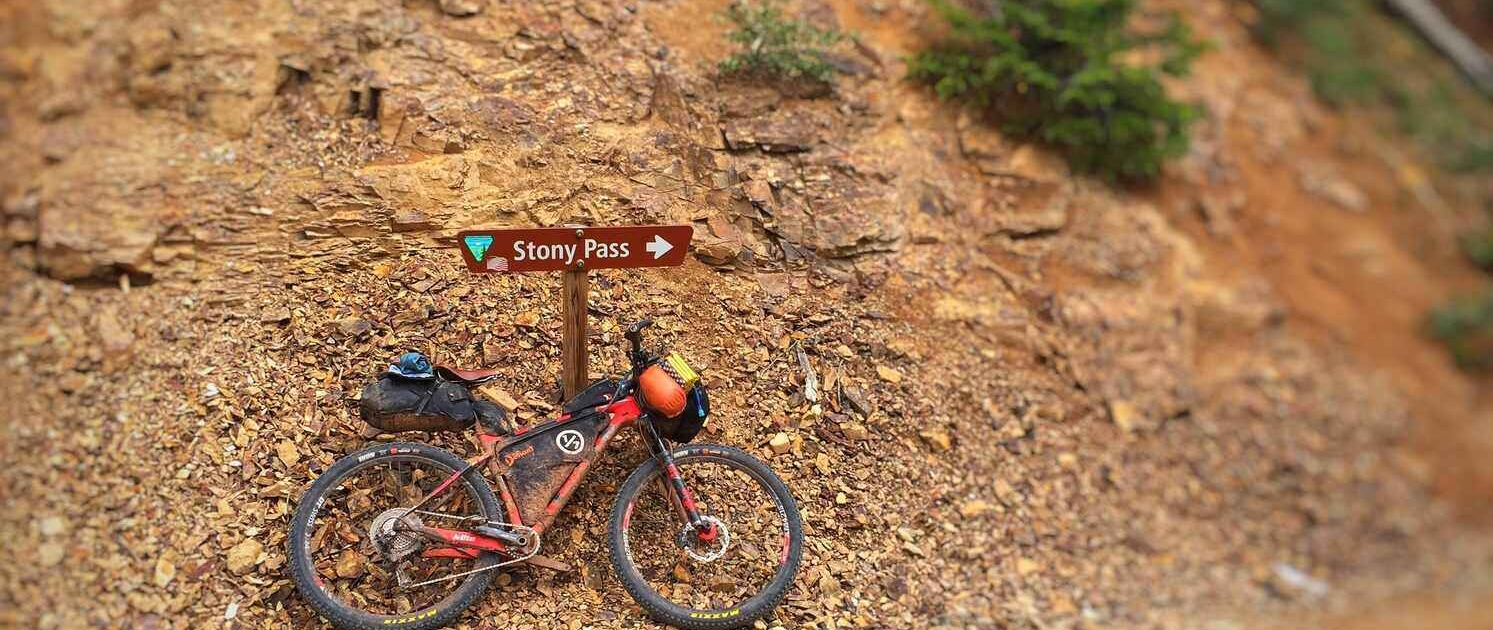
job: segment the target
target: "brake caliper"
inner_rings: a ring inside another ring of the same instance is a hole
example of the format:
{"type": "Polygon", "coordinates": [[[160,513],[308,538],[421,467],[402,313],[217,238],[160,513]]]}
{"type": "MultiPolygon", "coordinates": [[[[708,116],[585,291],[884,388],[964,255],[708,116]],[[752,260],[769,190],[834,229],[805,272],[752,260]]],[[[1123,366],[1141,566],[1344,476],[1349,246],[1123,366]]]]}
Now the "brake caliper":
{"type": "Polygon", "coordinates": [[[679,536],[679,543],[690,557],[699,562],[706,563],[714,561],[724,556],[730,544],[730,531],[722,521],[713,516],[701,516],[702,525],[698,531],[693,523],[686,523],[679,536]],[[698,548],[694,541],[703,542],[704,550],[698,548]]]}

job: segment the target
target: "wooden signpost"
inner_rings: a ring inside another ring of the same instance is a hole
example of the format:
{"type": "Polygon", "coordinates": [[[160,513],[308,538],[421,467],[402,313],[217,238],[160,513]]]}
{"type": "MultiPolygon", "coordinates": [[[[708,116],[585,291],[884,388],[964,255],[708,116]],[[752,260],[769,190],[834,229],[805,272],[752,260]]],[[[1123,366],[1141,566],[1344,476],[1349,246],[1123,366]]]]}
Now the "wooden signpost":
{"type": "Polygon", "coordinates": [[[653,225],[649,226],[530,228],[462,231],[457,235],[463,259],[469,271],[476,273],[516,273],[550,271],[562,271],[562,384],[565,398],[569,398],[585,387],[588,373],[587,322],[589,287],[588,273],[592,269],[678,266],[684,262],[692,234],[690,225],[653,225]]]}

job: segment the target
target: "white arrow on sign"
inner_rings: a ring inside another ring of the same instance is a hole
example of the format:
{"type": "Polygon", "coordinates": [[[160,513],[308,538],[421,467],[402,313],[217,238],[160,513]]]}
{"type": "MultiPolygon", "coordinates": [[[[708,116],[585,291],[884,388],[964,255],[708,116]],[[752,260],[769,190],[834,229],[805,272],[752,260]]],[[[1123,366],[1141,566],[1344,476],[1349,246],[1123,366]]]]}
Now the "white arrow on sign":
{"type": "Polygon", "coordinates": [[[644,250],[653,253],[655,260],[659,259],[673,248],[673,245],[664,239],[659,235],[655,235],[653,241],[646,244],[644,250]]]}

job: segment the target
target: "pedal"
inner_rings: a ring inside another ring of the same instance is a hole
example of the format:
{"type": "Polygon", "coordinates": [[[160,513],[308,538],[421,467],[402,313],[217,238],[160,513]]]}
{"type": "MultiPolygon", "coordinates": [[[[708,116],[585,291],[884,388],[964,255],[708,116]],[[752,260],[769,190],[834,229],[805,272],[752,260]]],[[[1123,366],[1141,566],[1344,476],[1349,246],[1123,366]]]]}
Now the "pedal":
{"type": "Polygon", "coordinates": [[[568,564],[563,562],[546,556],[536,554],[527,559],[525,562],[532,565],[553,570],[560,572],[570,572],[573,568],[568,564]]]}

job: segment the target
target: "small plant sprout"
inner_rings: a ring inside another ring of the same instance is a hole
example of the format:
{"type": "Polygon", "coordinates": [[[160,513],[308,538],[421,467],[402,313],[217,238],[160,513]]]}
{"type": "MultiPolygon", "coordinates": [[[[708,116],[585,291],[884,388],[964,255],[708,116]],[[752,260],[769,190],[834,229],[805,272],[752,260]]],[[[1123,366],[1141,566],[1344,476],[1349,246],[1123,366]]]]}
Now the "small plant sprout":
{"type": "Polygon", "coordinates": [[[763,0],[753,3],[740,0],[726,9],[723,16],[734,28],[726,37],[738,48],[736,52],[720,62],[719,68],[723,73],[784,80],[807,79],[827,83],[833,79],[836,68],[826,60],[827,48],[845,39],[845,34],[835,30],[821,29],[801,20],[789,19],[783,12],[781,0],[763,0]]]}

